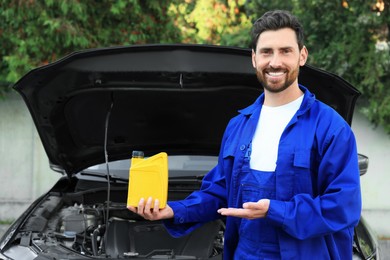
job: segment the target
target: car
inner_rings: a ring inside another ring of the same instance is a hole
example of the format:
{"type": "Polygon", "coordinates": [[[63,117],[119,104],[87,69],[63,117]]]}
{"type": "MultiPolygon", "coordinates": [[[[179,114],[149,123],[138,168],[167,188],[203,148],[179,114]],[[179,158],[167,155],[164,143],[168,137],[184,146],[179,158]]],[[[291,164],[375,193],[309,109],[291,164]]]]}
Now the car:
{"type": "MultiPolygon", "coordinates": [[[[168,200],[183,199],[193,191],[199,189],[203,176],[216,165],[223,132],[230,118],[236,115],[238,110],[249,105],[263,92],[252,67],[250,49],[220,46],[184,44],[155,44],[91,49],[73,53],[58,61],[30,71],[15,84],[14,88],[23,98],[31,114],[49,161],[48,165],[54,172],[63,174],[52,188],[33,202],[29,207],[10,227],[0,239],[0,259],[119,259],[123,258],[148,259],[222,259],[225,223],[223,219],[206,224],[185,237],[174,238],[169,235],[160,221],[148,221],[126,208],[128,189],[130,162],[133,151],[142,151],[147,158],[163,151],[167,153],[169,170],[168,200]]],[[[306,64],[300,69],[299,81],[321,100],[335,109],[347,122],[351,124],[356,101],[360,93],[352,85],[338,76],[306,64]]],[[[363,216],[355,231],[354,259],[378,259],[377,242],[363,216]]],[[[367,171],[368,158],[359,154],[359,164],[362,175],[367,171]]]]}

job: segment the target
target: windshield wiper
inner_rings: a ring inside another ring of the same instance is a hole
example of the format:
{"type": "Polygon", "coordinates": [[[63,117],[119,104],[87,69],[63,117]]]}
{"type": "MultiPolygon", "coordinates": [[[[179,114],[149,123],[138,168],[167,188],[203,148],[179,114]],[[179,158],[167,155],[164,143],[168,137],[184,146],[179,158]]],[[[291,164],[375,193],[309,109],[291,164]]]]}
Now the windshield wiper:
{"type": "MultiPolygon", "coordinates": [[[[105,174],[98,173],[92,172],[87,172],[83,171],[78,173],[83,176],[90,176],[103,178],[107,180],[108,180],[108,176],[105,174]]],[[[127,178],[119,177],[112,175],[109,176],[110,181],[115,182],[120,181],[124,182],[128,182],[128,180],[127,178]]]]}

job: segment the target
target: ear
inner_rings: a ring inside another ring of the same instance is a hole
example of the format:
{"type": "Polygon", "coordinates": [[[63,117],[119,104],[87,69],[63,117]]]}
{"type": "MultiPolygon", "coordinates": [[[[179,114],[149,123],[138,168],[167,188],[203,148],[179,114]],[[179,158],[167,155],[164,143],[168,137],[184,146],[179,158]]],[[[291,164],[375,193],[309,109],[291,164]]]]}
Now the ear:
{"type": "Polygon", "coordinates": [[[306,47],[304,45],[300,52],[300,56],[299,65],[301,66],[305,65],[306,62],[308,57],[308,51],[306,47]]]}
{"type": "Polygon", "coordinates": [[[252,48],[252,62],[253,68],[257,69],[256,68],[256,58],[255,60],[256,56],[255,52],[252,48]]]}

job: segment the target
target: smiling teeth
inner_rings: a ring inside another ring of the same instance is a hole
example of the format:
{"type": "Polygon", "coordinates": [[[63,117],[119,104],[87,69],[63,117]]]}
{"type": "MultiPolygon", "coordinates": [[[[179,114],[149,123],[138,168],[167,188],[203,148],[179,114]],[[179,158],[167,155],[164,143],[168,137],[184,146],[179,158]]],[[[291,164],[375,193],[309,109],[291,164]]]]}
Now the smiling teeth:
{"type": "Polygon", "coordinates": [[[284,72],[269,72],[267,73],[271,76],[279,76],[284,74],[284,72]]]}

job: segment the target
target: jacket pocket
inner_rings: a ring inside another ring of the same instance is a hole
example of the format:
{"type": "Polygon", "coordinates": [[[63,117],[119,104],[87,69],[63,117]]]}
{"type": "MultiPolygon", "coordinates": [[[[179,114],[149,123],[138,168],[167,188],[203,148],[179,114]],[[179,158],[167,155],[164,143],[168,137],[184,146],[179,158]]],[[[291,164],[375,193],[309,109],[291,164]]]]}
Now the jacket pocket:
{"type": "Polygon", "coordinates": [[[303,149],[295,151],[294,155],[294,159],[293,163],[295,167],[308,168],[310,168],[310,164],[311,150],[307,149],[303,149]]]}
{"type": "Polygon", "coordinates": [[[304,193],[312,194],[312,189],[311,166],[311,150],[307,149],[303,149],[295,151],[294,156],[293,162],[294,170],[294,192],[295,194],[304,193]]]}

